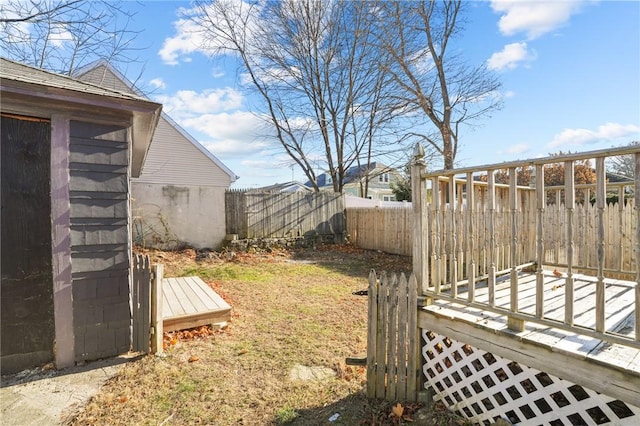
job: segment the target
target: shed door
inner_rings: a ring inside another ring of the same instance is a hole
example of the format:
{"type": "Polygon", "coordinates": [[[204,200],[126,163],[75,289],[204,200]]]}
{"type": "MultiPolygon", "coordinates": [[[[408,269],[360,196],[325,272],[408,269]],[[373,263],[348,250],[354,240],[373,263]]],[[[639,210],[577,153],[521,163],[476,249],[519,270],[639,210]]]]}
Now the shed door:
{"type": "Polygon", "coordinates": [[[3,114],[1,118],[1,227],[0,281],[1,297],[1,365],[3,374],[17,371],[53,360],[54,325],[51,241],[50,160],[50,144],[51,126],[48,120],[25,117],[10,116],[3,114]]]}

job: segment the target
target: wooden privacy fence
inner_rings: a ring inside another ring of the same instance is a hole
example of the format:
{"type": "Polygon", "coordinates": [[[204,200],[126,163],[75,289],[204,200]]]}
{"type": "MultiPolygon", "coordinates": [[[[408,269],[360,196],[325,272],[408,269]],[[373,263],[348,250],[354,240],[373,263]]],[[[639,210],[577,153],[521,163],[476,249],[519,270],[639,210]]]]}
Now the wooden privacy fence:
{"type": "Polygon", "coordinates": [[[355,207],[346,209],[347,227],[347,232],[350,242],[361,248],[373,250],[379,250],[389,253],[410,256],[412,252],[412,211],[405,203],[398,207],[355,207]]]}
{"type": "Polygon", "coordinates": [[[420,359],[420,332],[417,326],[417,280],[412,274],[408,281],[403,273],[400,277],[383,273],[378,281],[375,271],[372,270],[369,276],[368,299],[367,375],[367,396],[373,398],[380,398],[392,401],[416,401],[417,397],[421,364],[420,359]]]}
{"type": "Polygon", "coordinates": [[[314,193],[297,193],[263,192],[244,190],[232,190],[226,192],[225,197],[226,226],[227,234],[236,234],[240,239],[251,238],[270,238],[293,237],[313,235],[330,235],[343,236],[346,230],[344,211],[345,207],[343,194],[326,192],[314,193]]]}

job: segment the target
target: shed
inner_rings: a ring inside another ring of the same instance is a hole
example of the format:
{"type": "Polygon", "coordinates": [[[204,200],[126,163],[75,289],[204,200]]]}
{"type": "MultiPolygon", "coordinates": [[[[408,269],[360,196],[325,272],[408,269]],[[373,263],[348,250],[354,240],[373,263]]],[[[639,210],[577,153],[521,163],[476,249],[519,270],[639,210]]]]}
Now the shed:
{"type": "Polygon", "coordinates": [[[1,156],[1,369],[4,374],[52,361],[59,369],[80,362],[121,354],[130,350],[132,321],[130,309],[131,247],[130,178],[139,176],[161,113],[161,105],[136,95],[102,87],[0,58],[1,156]]]}
{"type": "MultiPolygon", "coordinates": [[[[226,235],[225,222],[225,192],[238,177],[214,155],[174,121],[168,114],[162,113],[146,160],[140,176],[132,179],[132,211],[134,216],[133,231],[134,242],[148,246],[171,248],[184,244],[198,248],[218,248],[223,242],[226,235]]],[[[108,88],[141,96],[145,96],[132,82],[105,61],[101,60],[88,65],[76,73],[77,78],[108,88]]]]}

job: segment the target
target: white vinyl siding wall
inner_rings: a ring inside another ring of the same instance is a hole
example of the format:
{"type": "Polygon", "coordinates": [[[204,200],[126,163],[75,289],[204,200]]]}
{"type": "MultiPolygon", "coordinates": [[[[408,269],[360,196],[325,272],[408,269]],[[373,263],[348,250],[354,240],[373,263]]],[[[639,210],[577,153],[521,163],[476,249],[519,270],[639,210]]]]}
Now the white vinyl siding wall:
{"type": "Polygon", "coordinates": [[[89,70],[89,71],[77,77],[81,80],[90,83],[109,89],[117,90],[122,92],[139,95],[141,95],[135,91],[111,71],[103,66],[102,66],[89,70]]]}
{"type": "Polygon", "coordinates": [[[132,180],[136,182],[145,183],[168,184],[179,186],[216,186],[228,188],[231,183],[230,176],[217,166],[202,152],[170,124],[165,118],[161,117],[157,127],[140,177],[132,180]]]}

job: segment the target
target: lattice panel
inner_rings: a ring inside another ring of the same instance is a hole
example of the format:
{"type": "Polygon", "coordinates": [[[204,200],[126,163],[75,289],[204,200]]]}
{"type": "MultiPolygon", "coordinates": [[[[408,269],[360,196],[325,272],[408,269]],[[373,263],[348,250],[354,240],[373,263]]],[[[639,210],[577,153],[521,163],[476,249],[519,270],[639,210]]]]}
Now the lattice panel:
{"type": "Polygon", "coordinates": [[[521,425],[579,426],[586,425],[640,425],[640,408],[636,407],[551,375],[442,336],[423,329],[423,336],[426,343],[422,351],[425,361],[423,368],[428,384],[436,393],[433,399],[444,402],[449,409],[479,424],[489,425],[499,418],[508,419],[511,423],[521,425]]]}

